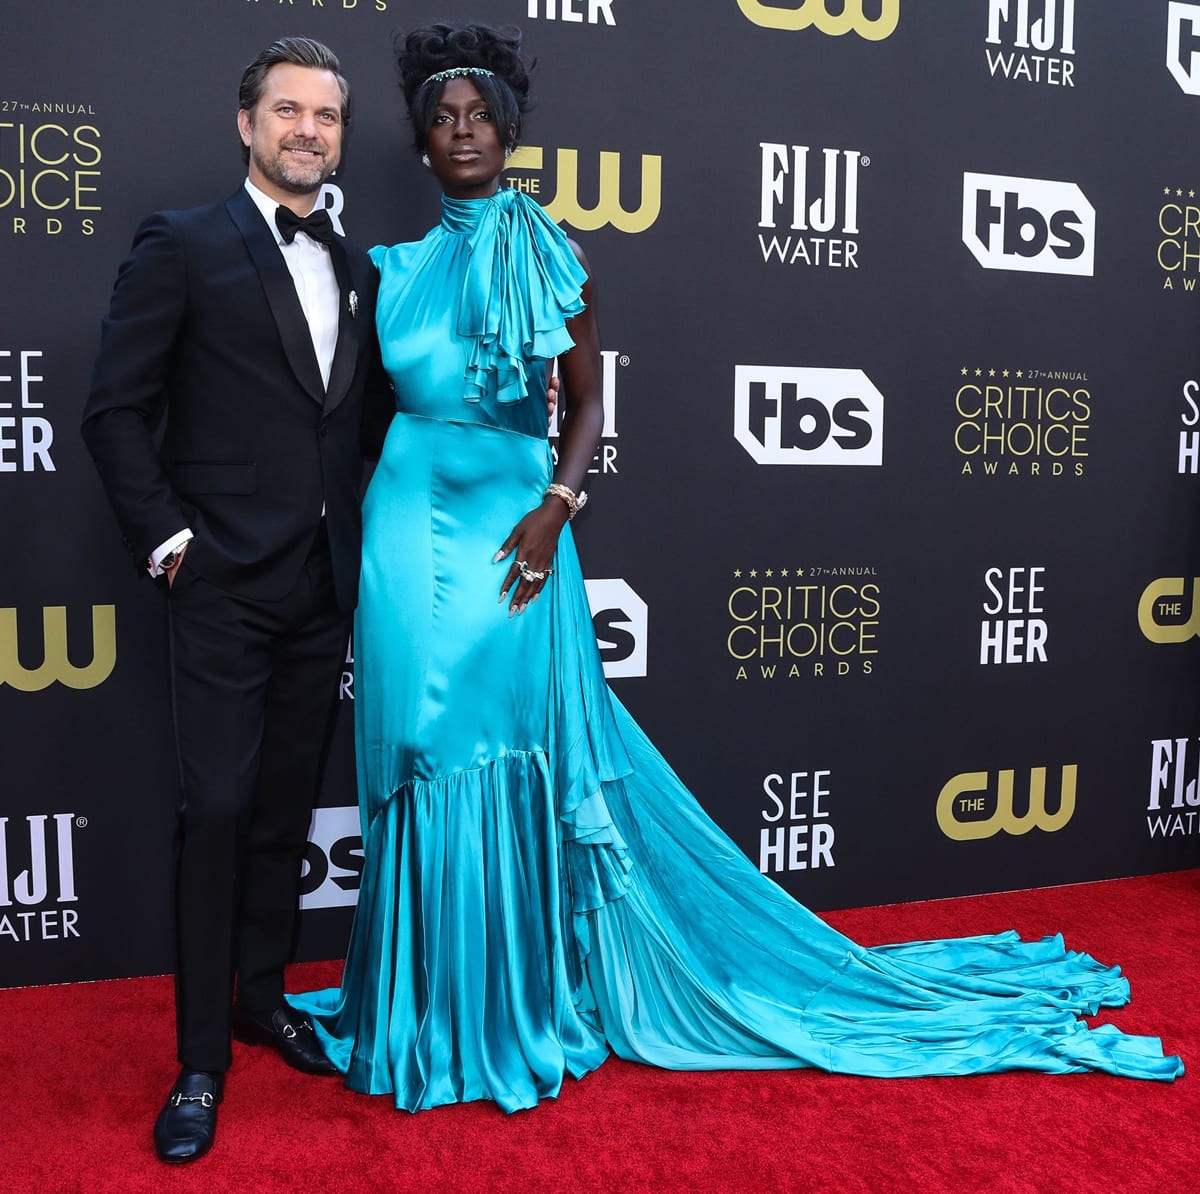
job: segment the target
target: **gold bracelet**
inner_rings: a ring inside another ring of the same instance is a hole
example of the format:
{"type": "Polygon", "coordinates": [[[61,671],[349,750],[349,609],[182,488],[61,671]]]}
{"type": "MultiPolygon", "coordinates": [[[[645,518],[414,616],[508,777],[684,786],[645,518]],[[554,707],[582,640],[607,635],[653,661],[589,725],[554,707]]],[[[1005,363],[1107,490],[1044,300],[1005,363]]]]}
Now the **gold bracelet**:
{"type": "Polygon", "coordinates": [[[577,494],[568,487],[559,483],[551,483],[544,491],[543,497],[552,496],[557,496],[565,502],[568,508],[568,520],[573,519],[576,515],[586,504],[588,500],[588,494],[582,490],[577,494]]]}

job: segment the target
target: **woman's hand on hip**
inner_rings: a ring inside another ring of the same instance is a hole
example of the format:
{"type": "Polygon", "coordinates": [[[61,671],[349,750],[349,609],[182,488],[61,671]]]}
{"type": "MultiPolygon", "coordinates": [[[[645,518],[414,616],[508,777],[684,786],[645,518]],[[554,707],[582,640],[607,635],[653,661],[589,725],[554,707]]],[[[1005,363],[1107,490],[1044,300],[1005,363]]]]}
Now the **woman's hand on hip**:
{"type": "Polygon", "coordinates": [[[509,614],[522,613],[528,604],[536,598],[550,581],[559,535],[567,520],[567,509],[563,501],[551,495],[537,508],[528,512],[515,526],[494,557],[494,564],[512,555],[512,563],[507,572],[500,591],[500,602],[504,601],[511,591],[509,614]]]}

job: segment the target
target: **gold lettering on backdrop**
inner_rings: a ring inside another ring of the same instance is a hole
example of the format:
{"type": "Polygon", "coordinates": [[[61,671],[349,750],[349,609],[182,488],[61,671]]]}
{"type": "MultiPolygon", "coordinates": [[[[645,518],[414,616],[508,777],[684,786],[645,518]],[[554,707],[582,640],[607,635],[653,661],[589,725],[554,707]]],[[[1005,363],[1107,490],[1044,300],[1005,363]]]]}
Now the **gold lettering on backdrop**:
{"type": "Polygon", "coordinates": [[[1030,770],[1029,807],[1025,816],[1016,816],[1014,809],[1014,770],[999,771],[995,811],[989,818],[978,820],[959,820],[956,814],[956,805],[967,811],[980,811],[988,786],[988,774],[984,772],[965,773],[954,777],[940,791],[937,806],[937,822],[943,833],[952,840],[963,841],[987,839],[1002,831],[1018,837],[1037,827],[1048,833],[1057,832],[1071,820],[1076,802],[1077,765],[1066,765],[1062,767],[1058,810],[1052,814],[1046,811],[1046,767],[1037,767],[1030,770]]]}
{"type": "Polygon", "coordinates": [[[1152,642],[1165,644],[1185,642],[1200,634],[1200,578],[1193,578],[1191,604],[1188,619],[1181,623],[1162,624],[1156,617],[1156,607],[1170,616],[1182,615],[1182,599],[1186,590],[1186,579],[1182,577],[1159,578],[1150,583],[1142,593],[1138,607],[1138,622],[1143,635],[1152,642]]]}
{"type": "Polygon", "coordinates": [[[842,10],[834,15],[829,12],[830,0],[804,0],[798,5],[785,6],[763,3],[758,0],[738,0],[739,9],[751,22],[762,27],[787,31],[797,31],[813,26],[825,34],[838,37],[852,31],[867,40],[880,41],[890,36],[898,25],[900,0],[879,0],[880,14],[877,18],[868,18],[864,12],[863,0],[845,0],[839,6],[842,10]]]}
{"type": "MultiPolygon", "coordinates": [[[[641,154],[641,195],[639,205],[633,212],[622,208],[620,199],[621,153],[602,150],[599,155],[599,184],[598,201],[595,207],[587,208],[581,205],[578,197],[579,183],[578,150],[560,147],[556,152],[557,188],[554,199],[544,205],[547,215],[557,222],[564,222],[581,231],[594,231],[608,224],[626,233],[640,233],[652,226],[661,212],[662,158],[657,155],[641,154]]],[[[511,170],[541,171],[545,154],[541,147],[527,146],[516,149],[507,166],[511,170]]]]}
{"type": "Polygon", "coordinates": [[[20,662],[17,629],[17,612],[15,608],[0,608],[0,685],[7,684],[21,693],[40,691],[56,681],[72,689],[82,690],[96,687],[105,681],[114,669],[116,657],[115,630],[115,607],[111,605],[92,606],[92,659],[86,666],[79,667],[71,664],[67,642],[66,606],[45,607],[43,611],[43,660],[37,668],[25,668],[20,662]]]}

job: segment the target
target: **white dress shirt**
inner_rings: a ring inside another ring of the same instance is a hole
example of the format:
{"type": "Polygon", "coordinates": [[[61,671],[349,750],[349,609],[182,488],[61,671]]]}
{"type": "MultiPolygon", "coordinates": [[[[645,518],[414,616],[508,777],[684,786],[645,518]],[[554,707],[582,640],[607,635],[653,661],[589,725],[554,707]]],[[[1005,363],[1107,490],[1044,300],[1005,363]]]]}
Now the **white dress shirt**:
{"type": "Polygon", "coordinates": [[[298,231],[291,244],[285,244],[275,221],[275,213],[280,204],[260,190],[247,178],[244,187],[266,221],[289,269],[306,319],[321,374],[323,385],[327,387],[338,334],[339,292],[329,247],[298,231]]]}
{"type": "MultiPolygon", "coordinates": [[[[266,222],[290,272],[308,327],[324,387],[328,385],[337,340],[340,301],[339,290],[329,248],[302,231],[297,232],[292,244],[285,243],[276,224],[275,213],[279,204],[246,178],[245,189],[266,222]]],[[[177,550],[193,537],[191,530],[184,528],[154,549],[148,562],[149,573],[155,577],[162,573],[161,560],[170,553],[177,550]]]]}

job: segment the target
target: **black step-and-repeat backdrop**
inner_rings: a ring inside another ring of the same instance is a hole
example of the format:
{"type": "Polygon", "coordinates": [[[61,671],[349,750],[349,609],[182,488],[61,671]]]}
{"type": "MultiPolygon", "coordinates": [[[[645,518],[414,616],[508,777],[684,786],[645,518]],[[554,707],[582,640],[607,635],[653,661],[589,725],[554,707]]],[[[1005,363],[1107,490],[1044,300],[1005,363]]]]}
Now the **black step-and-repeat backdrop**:
{"type": "MultiPolygon", "coordinates": [[[[448,6],[405,0],[13,0],[0,18],[0,719],[0,984],[162,972],[170,967],[169,892],[174,785],[162,591],[131,569],[76,428],[114,272],[145,212],[221,198],[241,183],[235,87],[246,60],[281,33],[314,35],[337,49],[357,94],[347,164],[325,198],[349,235],[364,245],[419,237],[438,217],[436,188],[410,152],[389,46],[394,31],[445,16],[521,24],[537,66],[538,105],[509,175],[584,244],[597,276],[607,418],[578,531],[601,650],[617,691],[712,814],[765,872],[815,909],[1093,880],[1200,863],[1200,559],[1200,2],[1090,0],[468,0],[448,6]]],[[[352,771],[353,645],[342,678],[339,731],[307,858],[301,953],[334,957],[344,944],[361,865],[352,771]]]]}

